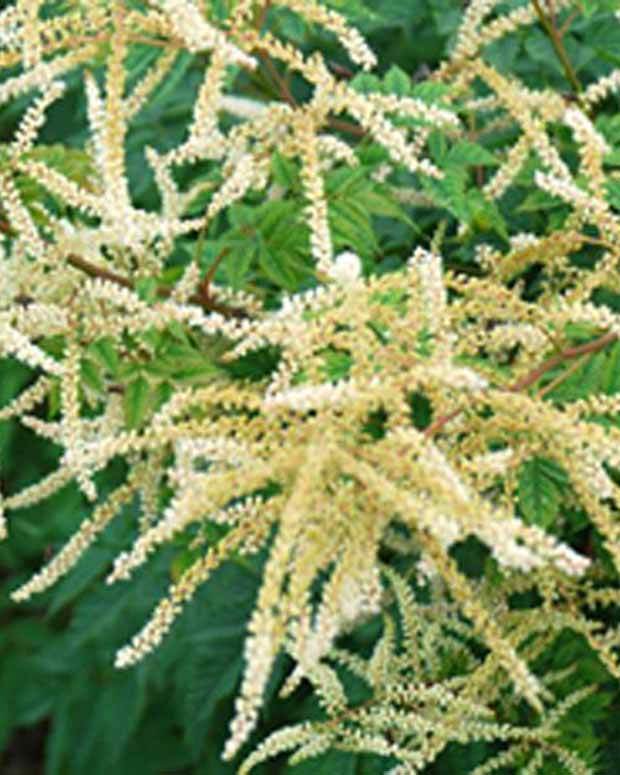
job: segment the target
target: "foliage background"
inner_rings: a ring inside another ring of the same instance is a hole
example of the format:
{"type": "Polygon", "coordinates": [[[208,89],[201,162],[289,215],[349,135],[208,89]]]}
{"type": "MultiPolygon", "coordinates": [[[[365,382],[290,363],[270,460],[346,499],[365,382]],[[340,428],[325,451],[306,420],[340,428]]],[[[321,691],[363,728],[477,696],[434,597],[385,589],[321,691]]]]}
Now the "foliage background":
{"type": "MultiPolygon", "coordinates": [[[[11,524],[11,540],[0,545],[0,771],[5,775],[96,775],[113,772],[117,775],[224,775],[235,768],[219,760],[240,674],[244,627],[258,587],[259,567],[229,563],[199,592],[164,645],[136,668],[120,672],[113,668],[113,655],[143,621],[184,559],[181,549],[169,548],[131,585],[107,588],[101,582],[110,561],[128,541],[120,519],[85,556],[74,573],[39,600],[19,607],[9,602],[9,591],[31,574],[87,514],[87,507],[76,487],[69,487],[42,505],[24,512],[11,524]]],[[[379,59],[379,72],[390,91],[408,87],[426,76],[446,54],[463,10],[457,0],[332,0],[331,5],[347,14],[363,30],[379,59]]],[[[155,190],[143,159],[144,146],[170,147],[182,139],[200,78],[199,61],[188,58],[177,62],[175,73],[141,115],[129,138],[129,172],[137,205],[153,206],[155,190]]],[[[415,219],[385,220],[380,203],[368,198],[366,212],[352,214],[352,201],[361,194],[353,188],[345,192],[341,207],[356,223],[339,237],[343,247],[354,241],[365,262],[385,271],[405,261],[413,239],[427,239],[442,218],[455,216],[454,207],[416,212],[415,219]]],[[[570,89],[547,38],[539,27],[529,27],[493,46],[488,59],[502,72],[514,72],[532,87],[547,86],[565,92],[570,89]]],[[[616,774],[620,757],[620,693],[612,685],[586,702],[567,721],[563,732],[579,739],[582,750],[598,749],[599,772],[616,774]]],[[[589,81],[602,74],[605,63],[620,66],[620,33],[605,23],[605,13],[618,5],[613,2],[585,3],[587,13],[574,21],[564,41],[578,75],[589,81]]],[[[55,451],[18,425],[1,424],[0,429],[1,485],[12,493],[38,478],[54,459],[55,451]]],[[[259,226],[252,234],[253,246],[233,238],[232,251],[246,251],[245,278],[237,277],[238,257],[220,266],[218,280],[236,285],[247,281],[294,289],[304,282],[303,260],[293,275],[281,277],[263,253],[250,254],[259,239],[274,239],[259,226]]],[[[76,81],[64,99],[53,107],[41,140],[51,144],[59,140],[79,148],[85,127],[85,105],[76,81]]],[[[331,754],[289,769],[272,761],[262,772],[293,772],[297,775],[370,775],[384,771],[385,763],[371,757],[331,754]]],[[[294,700],[269,702],[256,737],[314,712],[311,698],[296,694],[294,700]]],[[[332,62],[345,64],[333,40],[308,28],[291,15],[286,32],[302,49],[320,48],[332,62]]],[[[465,749],[452,746],[428,771],[461,774],[484,759],[487,752],[482,744],[465,749]]],[[[505,213],[534,231],[541,219],[554,218],[549,203],[540,198],[527,202],[504,201],[505,213]]],[[[560,643],[554,657],[557,668],[581,651],[582,669],[592,681],[601,680],[602,669],[574,634],[560,643]]],[[[4,360],[0,364],[0,407],[30,380],[28,371],[4,360]]],[[[245,94],[277,95],[269,73],[260,68],[253,80],[239,85],[245,94]]],[[[8,140],[24,105],[19,100],[0,111],[0,142],[8,140]]],[[[606,134],[620,160],[620,120],[614,114],[620,105],[612,100],[606,114],[606,134]]],[[[472,216],[474,228],[501,233],[501,214],[486,214],[486,219],[472,216]]],[[[446,264],[461,267],[468,257],[456,242],[446,264]]],[[[544,472],[531,470],[523,488],[541,496],[535,477],[544,478],[544,472]]],[[[609,367],[610,391],[620,389],[617,364],[609,367]]],[[[112,487],[123,471],[106,471],[104,487],[112,487]]],[[[135,56],[134,78],[148,66],[146,59],[135,56]]],[[[241,226],[258,215],[238,210],[241,226]]],[[[572,385],[582,388],[585,375],[577,372],[572,385]]],[[[527,277],[534,294],[537,275],[527,277]]],[[[215,10],[224,5],[224,0],[211,0],[215,10]]],[[[215,251],[222,246],[215,243],[204,248],[215,251]]]]}

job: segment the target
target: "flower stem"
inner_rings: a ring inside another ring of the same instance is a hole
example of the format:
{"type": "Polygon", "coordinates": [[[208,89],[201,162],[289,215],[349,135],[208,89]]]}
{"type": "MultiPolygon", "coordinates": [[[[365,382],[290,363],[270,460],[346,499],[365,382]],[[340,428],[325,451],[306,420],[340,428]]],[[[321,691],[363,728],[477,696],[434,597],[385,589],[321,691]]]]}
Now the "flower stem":
{"type": "Polygon", "coordinates": [[[583,90],[583,89],[568,55],[561,36],[560,32],[552,19],[547,16],[540,3],[540,0],[532,0],[532,2],[539,20],[551,42],[558,58],[561,64],[567,79],[578,96],[583,90]]]}

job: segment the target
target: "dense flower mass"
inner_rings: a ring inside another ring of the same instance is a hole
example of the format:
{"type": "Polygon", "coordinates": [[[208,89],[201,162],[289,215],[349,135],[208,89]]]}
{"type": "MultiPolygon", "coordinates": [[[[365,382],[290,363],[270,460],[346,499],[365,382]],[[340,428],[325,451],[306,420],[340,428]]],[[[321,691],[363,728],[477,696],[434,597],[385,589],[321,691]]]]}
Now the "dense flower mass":
{"type": "MultiPolygon", "coordinates": [[[[230,558],[265,555],[258,598],[247,626],[245,668],[223,756],[234,758],[254,731],[278,654],[293,659],[283,695],[306,680],[316,691],[324,717],[276,730],[249,755],[239,772],[286,751],[294,764],[333,748],[377,753],[392,762],[392,773],[420,772],[452,742],[495,740],[504,746],[477,774],[528,761],[534,773],[542,751],[572,773],[590,771],[578,755],[555,740],[555,725],[591,688],[560,697],[536,662],[559,632],[571,628],[585,639],[612,677],[619,679],[618,632],[596,608],[619,604],[620,546],[619,311],[604,299],[617,294],[620,245],[617,184],[606,163],[612,150],[596,108],[620,88],[620,71],[608,69],[569,102],[559,92],[537,90],[500,70],[486,55],[494,43],[530,24],[551,25],[541,3],[468,2],[450,57],[421,85],[391,91],[372,73],[376,57],[358,30],[330,3],[296,0],[228,2],[225,18],[198,0],[56,2],[21,0],[0,12],[0,105],[26,104],[10,141],[0,147],[0,226],[3,235],[0,298],[0,354],[27,366],[32,379],[0,412],[0,421],[17,421],[60,450],[58,465],[25,489],[0,494],[0,536],[6,538],[17,510],[38,503],[73,481],[92,505],[89,515],[49,562],[13,592],[13,601],[26,601],[63,578],[128,504],[141,504],[133,543],[115,558],[106,583],[132,579],[163,546],[182,543],[191,557],[140,631],[117,652],[116,667],[131,667],[157,648],[199,586],[230,558]],[[157,99],[184,56],[199,74],[192,114],[177,145],[141,148],[155,195],[141,200],[128,157],[136,120],[157,99]],[[77,77],[86,100],[85,139],[78,147],[42,141],[47,116],[77,77]],[[375,238],[366,209],[378,218],[391,218],[412,228],[407,261],[375,266],[363,246],[375,238]],[[331,34],[360,75],[289,39],[274,22],[280,14],[331,34]],[[525,184],[534,190],[534,207],[555,212],[542,229],[527,231],[526,218],[505,219],[501,206],[525,184]],[[341,637],[375,616],[384,627],[369,657],[342,646],[341,637]],[[477,576],[458,563],[459,548],[473,540],[486,558],[477,576]],[[101,475],[119,458],[126,462],[127,476],[110,492],[100,487],[101,475]],[[370,700],[355,704],[348,695],[343,669],[367,684],[370,700]],[[584,394],[567,389],[583,364],[599,371],[584,394]],[[264,99],[248,86],[258,71],[267,73],[275,93],[264,99]],[[529,726],[508,720],[523,699],[536,719],[529,726]],[[416,238],[428,210],[442,212],[429,238],[416,238]],[[574,513],[596,532],[596,545],[570,528],[574,513]],[[545,481],[549,496],[530,495],[527,472],[545,481]],[[447,676],[438,653],[452,655],[456,672],[447,676]],[[130,64],[141,55],[147,63],[136,75],[130,64]]],[[[557,0],[553,13],[573,13],[575,3],[557,0]]]]}

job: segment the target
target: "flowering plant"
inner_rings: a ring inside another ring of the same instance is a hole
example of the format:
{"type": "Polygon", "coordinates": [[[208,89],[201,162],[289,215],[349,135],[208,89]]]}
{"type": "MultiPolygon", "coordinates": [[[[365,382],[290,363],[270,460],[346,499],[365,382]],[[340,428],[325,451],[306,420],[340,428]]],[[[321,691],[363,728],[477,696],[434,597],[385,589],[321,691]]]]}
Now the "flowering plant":
{"type": "Polygon", "coordinates": [[[448,54],[435,69],[415,79],[395,66],[379,77],[376,56],[356,25],[372,34],[382,15],[359,4],[287,0],[200,3],[195,0],[68,2],[20,0],[0,13],[0,102],[19,116],[0,156],[0,224],[3,234],[0,341],[3,356],[28,370],[0,413],[60,450],[53,465],[24,487],[3,488],[1,531],[10,536],[22,510],[71,487],[92,507],[70,537],[35,574],[12,588],[13,601],[26,602],[64,578],[120,520],[125,543],[103,575],[109,584],[148,576],[163,555],[168,586],[142,629],[116,651],[116,668],[130,668],[158,647],[201,585],[207,598],[218,568],[249,567],[258,577],[255,606],[247,615],[243,670],[223,754],[242,773],[285,752],[293,765],[336,751],[376,754],[389,773],[419,773],[458,746],[486,742],[485,758],[471,771],[590,772],[595,752],[563,727],[573,708],[590,701],[596,684],[617,681],[620,474],[618,300],[620,127],[612,110],[620,76],[611,59],[574,66],[566,42],[571,24],[609,24],[620,37],[619,20],[604,3],[470,1],[454,29],[448,54]],[[570,96],[505,65],[506,50],[533,28],[560,63],[554,78],[569,85],[570,96]],[[240,755],[256,728],[273,680],[283,698],[312,689],[319,706],[258,738],[240,755]],[[185,125],[144,140],[145,129],[163,121],[175,85],[191,75],[195,92],[185,125]],[[49,141],[45,126],[75,93],[86,109],[75,117],[74,134],[49,141]],[[559,670],[551,655],[568,631],[582,649],[559,670]],[[582,667],[594,658],[599,670],[591,682],[582,667]]]}

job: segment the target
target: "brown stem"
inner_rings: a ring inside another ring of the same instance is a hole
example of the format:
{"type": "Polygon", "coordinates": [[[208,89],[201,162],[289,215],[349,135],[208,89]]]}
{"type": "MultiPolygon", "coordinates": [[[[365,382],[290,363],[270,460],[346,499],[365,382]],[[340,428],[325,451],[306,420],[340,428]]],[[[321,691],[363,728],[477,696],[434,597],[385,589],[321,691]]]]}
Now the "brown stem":
{"type": "Polygon", "coordinates": [[[567,348],[554,356],[545,361],[538,367],[523,377],[508,388],[511,392],[518,392],[527,388],[536,382],[546,373],[567,360],[571,360],[586,354],[593,354],[601,350],[618,339],[618,335],[614,332],[609,332],[594,340],[585,344],[567,348]]]}
{"type": "Polygon", "coordinates": [[[299,106],[289,87],[285,79],[280,74],[269,54],[264,51],[259,51],[259,56],[277,87],[282,100],[292,107],[295,108],[299,106]]]}
{"type": "Polygon", "coordinates": [[[550,40],[567,78],[577,95],[582,92],[582,87],[566,51],[560,32],[556,26],[554,20],[548,17],[545,13],[541,5],[539,0],[531,0],[541,24],[550,40]]]}
{"type": "MultiPolygon", "coordinates": [[[[281,75],[268,53],[264,51],[259,51],[259,56],[276,86],[280,95],[281,99],[293,108],[299,107],[298,103],[291,91],[287,82],[281,75]]],[[[366,131],[361,127],[353,123],[336,118],[329,118],[328,121],[330,127],[336,130],[345,132],[358,137],[362,137],[366,136],[366,131]]]]}
{"type": "Polygon", "coordinates": [[[341,64],[332,61],[328,61],[328,66],[332,72],[338,76],[349,80],[353,78],[355,74],[352,70],[345,66],[341,64]]]}
{"type": "Polygon", "coordinates": [[[578,15],[577,11],[573,11],[568,17],[564,23],[561,28],[558,29],[558,33],[561,39],[565,35],[569,28],[572,23],[578,15]]]}
{"type": "MultiPolygon", "coordinates": [[[[614,332],[609,332],[586,344],[567,348],[546,360],[537,367],[506,388],[507,392],[521,392],[536,383],[546,373],[566,361],[586,355],[598,352],[618,339],[618,335],[614,332]]],[[[436,434],[449,422],[463,412],[463,408],[459,408],[438,418],[425,429],[424,435],[429,438],[436,434]]]]}
{"type": "Polygon", "coordinates": [[[199,287],[199,294],[201,298],[206,301],[204,302],[211,301],[210,286],[213,280],[218,267],[225,256],[230,252],[230,248],[223,248],[216,257],[213,263],[209,268],[199,287]]]}
{"type": "MultiPolygon", "coordinates": [[[[198,292],[189,297],[189,302],[210,311],[219,313],[226,317],[241,318],[248,317],[244,310],[226,305],[211,298],[208,288],[218,264],[228,251],[224,249],[216,259],[215,264],[210,269],[198,292]],[[202,286],[206,280],[207,293],[202,286]]],[[[79,256],[72,254],[66,258],[68,264],[90,276],[106,280],[133,291],[134,285],[131,280],[109,269],[95,265],[79,256]]],[[[5,219],[0,219],[0,231],[9,235],[13,234],[10,224],[5,219]]],[[[171,294],[171,290],[161,285],[156,291],[158,296],[165,298],[171,294]]],[[[17,298],[16,303],[30,303],[30,297],[17,298]]]]}
{"type": "Polygon", "coordinates": [[[123,287],[133,290],[133,284],[129,279],[103,267],[97,266],[76,255],[69,255],[67,258],[67,263],[83,272],[91,277],[107,280],[123,287]]]}
{"type": "Polygon", "coordinates": [[[580,368],[586,359],[588,355],[583,355],[577,359],[567,368],[550,382],[538,391],[536,397],[539,399],[544,398],[544,396],[551,392],[565,381],[580,368]]]}
{"type": "Polygon", "coordinates": [[[342,131],[360,137],[365,137],[367,133],[363,128],[355,124],[336,118],[329,118],[328,121],[330,127],[336,130],[342,131]]]}
{"type": "Polygon", "coordinates": [[[267,15],[271,5],[271,0],[266,0],[263,6],[259,11],[256,16],[254,26],[259,33],[263,27],[265,23],[267,15]]]}
{"type": "MultiPolygon", "coordinates": [[[[134,284],[127,278],[105,268],[97,266],[78,256],[70,255],[66,258],[70,265],[90,276],[104,279],[129,289],[134,290],[134,284]]],[[[209,311],[219,313],[226,317],[245,318],[247,314],[243,310],[220,303],[199,292],[189,297],[188,301],[209,311]]],[[[163,286],[159,286],[156,291],[158,296],[165,298],[171,295],[171,290],[163,286]]]]}

